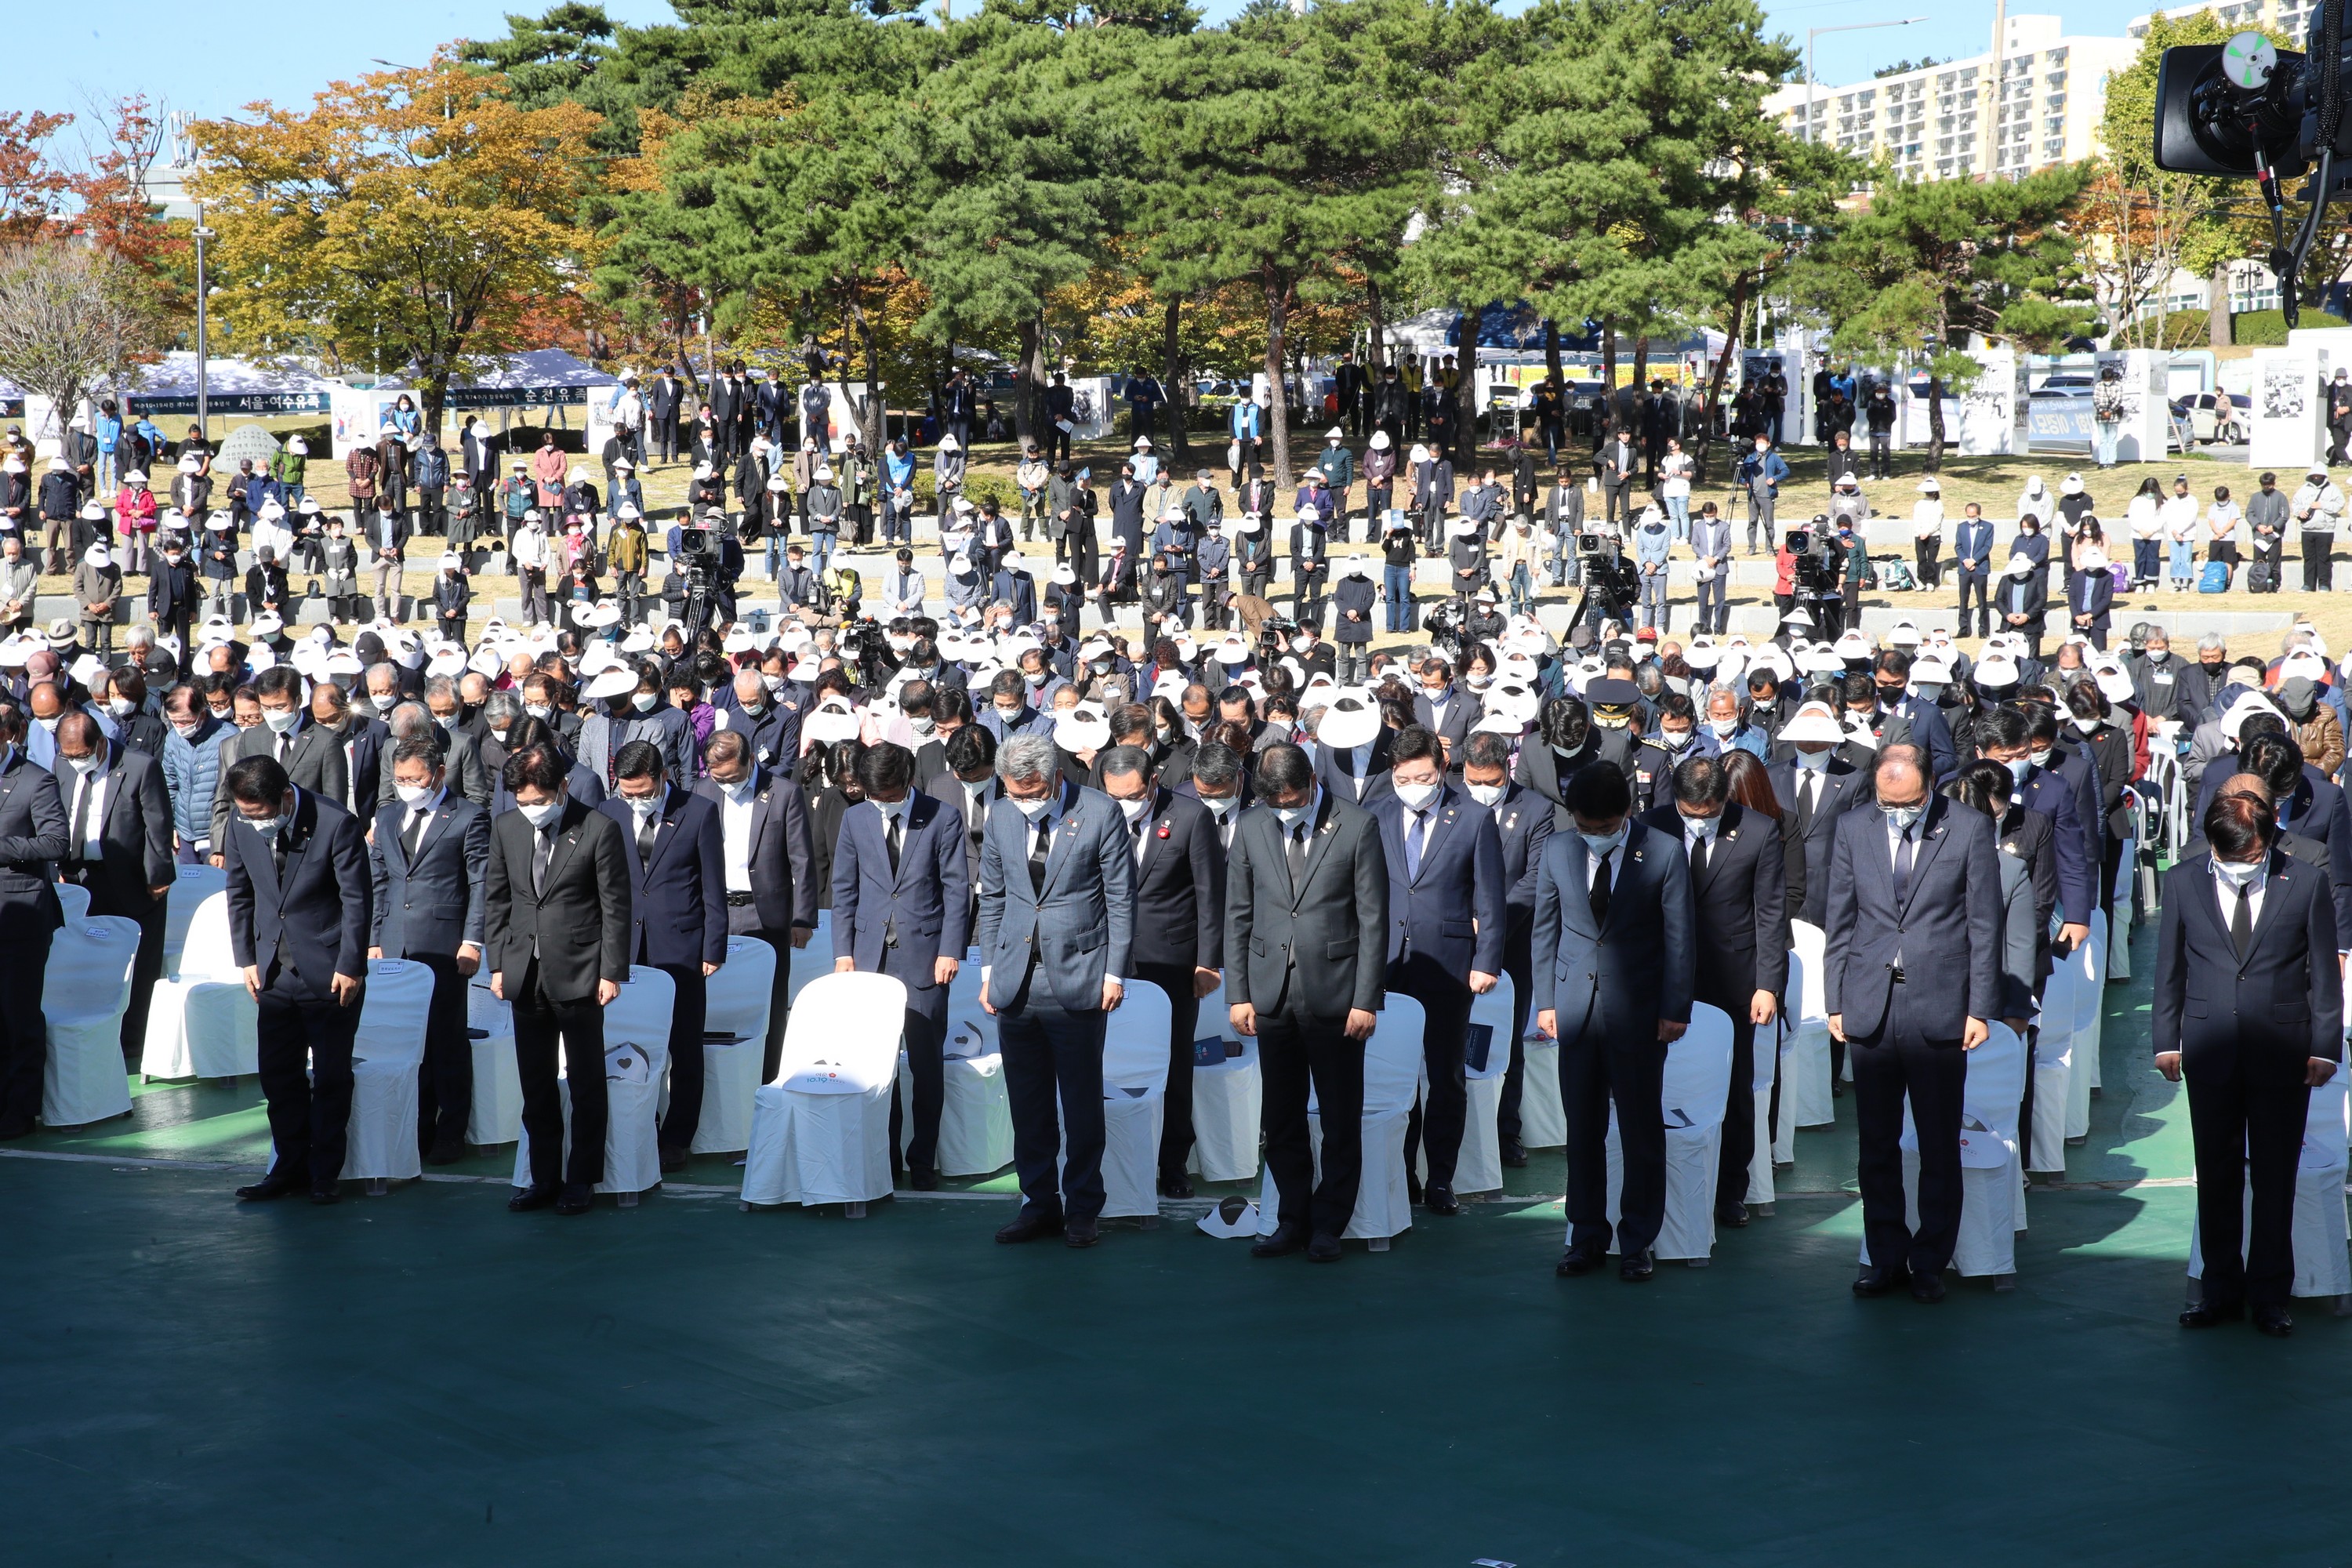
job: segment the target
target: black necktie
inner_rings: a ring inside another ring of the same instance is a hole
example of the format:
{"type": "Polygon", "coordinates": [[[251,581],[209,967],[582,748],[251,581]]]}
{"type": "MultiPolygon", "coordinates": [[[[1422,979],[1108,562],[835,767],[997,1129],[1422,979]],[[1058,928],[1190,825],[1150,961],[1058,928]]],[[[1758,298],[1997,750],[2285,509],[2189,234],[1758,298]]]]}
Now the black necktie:
{"type": "Polygon", "coordinates": [[[1819,783],[1821,774],[1819,770],[1799,768],[1799,815],[1801,822],[1809,823],[1818,805],[1819,783]]]}
{"type": "Polygon", "coordinates": [[[1052,826],[1049,815],[1041,815],[1035,824],[1028,862],[1034,895],[1042,898],[1052,826]]]}
{"type": "Polygon", "coordinates": [[[1294,891],[1297,890],[1303,879],[1307,852],[1307,824],[1303,818],[1286,831],[1286,856],[1294,891]]]}
{"type": "Polygon", "coordinates": [[[1590,903],[1596,928],[1605,928],[1612,896],[1612,879],[1611,859],[1614,852],[1613,848],[1601,857],[1594,871],[1589,892],[1590,903]]]}
{"type": "Polygon", "coordinates": [[[77,861],[83,860],[88,838],[88,822],[96,780],[94,772],[81,774],[71,825],[71,842],[68,859],[77,861]]]}
{"type": "Polygon", "coordinates": [[[895,878],[900,865],[903,838],[904,812],[889,813],[886,839],[886,846],[889,865],[895,878]]]}
{"type": "Polygon", "coordinates": [[[294,733],[291,730],[279,733],[277,739],[276,747],[277,759],[283,764],[289,758],[294,739],[294,733]]]}
{"type": "Polygon", "coordinates": [[[1690,868],[1694,878],[1703,875],[1713,839],[1712,834],[1702,833],[1694,840],[1689,858],[1690,868]]]}
{"type": "Polygon", "coordinates": [[[641,818],[636,836],[636,847],[641,869],[649,868],[653,857],[659,819],[657,813],[648,813],[641,818]]]}
{"type": "Polygon", "coordinates": [[[531,866],[531,882],[534,895],[543,891],[555,839],[555,822],[551,821],[547,826],[534,830],[534,844],[531,866]]]}
{"type": "Polygon", "coordinates": [[[1900,829],[1900,836],[1894,858],[1894,876],[1895,898],[1898,905],[1906,898],[1915,858],[1915,846],[1911,827],[1906,826],[1900,829]]]}
{"type": "Polygon", "coordinates": [[[2245,959],[2251,945],[2252,924],[2250,898],[2251,883],[2239,885],[2230,928],[2231,938],[2236,957],[2242,962],[2245,959]]]}
{"type": "Polygon", "coordinates": [[[408,864],[414,866],[425,826],[429,818],[429,813],[421,807],[411,811],[409,823],[402,837],[404,857],[408,864]]]}

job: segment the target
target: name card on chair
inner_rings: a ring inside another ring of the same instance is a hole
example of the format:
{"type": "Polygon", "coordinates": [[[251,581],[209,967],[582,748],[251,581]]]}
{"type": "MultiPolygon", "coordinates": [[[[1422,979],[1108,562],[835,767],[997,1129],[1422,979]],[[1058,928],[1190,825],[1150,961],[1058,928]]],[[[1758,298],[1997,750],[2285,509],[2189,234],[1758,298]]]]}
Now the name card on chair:
{"type": "Polygon", "coordinates": [[[1192,1050],[1192,1065],[1197,1068],[1220,1065],[1230,1058],[1236,1058],[1242,1053],[1238,1042],[1229,1044],[1221,1037],[1207,1037],[1195,1039],[1192,1050]]]}
{"type": "Polygon", "coordinates": [[[798,1070],[785,1080],[783,1088],[803,1093],[856,1095],[864,1091],[865,1084],[856,1078],[850,1076],[846,1065],[819,1059],[798,1070]]]}
{"type": "Polygon", "coordinates": [[[1492,1025],[1472,1024],[1468,1027],[1465,1038],[1465,1061],[1470,1070],[1483,1073],[1486,1070],[1495,1032],[1492,1025]]]}

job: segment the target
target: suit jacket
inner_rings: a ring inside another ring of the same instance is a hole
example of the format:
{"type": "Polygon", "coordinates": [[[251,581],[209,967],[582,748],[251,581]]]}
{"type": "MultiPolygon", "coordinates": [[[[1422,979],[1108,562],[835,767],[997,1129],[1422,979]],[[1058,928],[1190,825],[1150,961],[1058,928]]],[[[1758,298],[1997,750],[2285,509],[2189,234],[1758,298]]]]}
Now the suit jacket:
{"type": "Polygon", "coordinates": [[[942,955],[961,960],[970,942],[971,882],[967,869],[963,814],[951,804],[917,793],[909,795],[898,869],[893,873],[887,854],[887,826],[879,811],[863,803],[849,807],[843,816],[831,864],[832,934],[835,959],[851,958],[858,971],[893,974],[923,996],[910,995],[909,1005],[919,1010],[944,1010],[947,990],[936,984],[936,960],[942,955]]]}
{"type": "Polygon", "coordinates": [[[390,728],[381,720],[371,715],[353,713],[339,741],[349,771],[351,796],[362,818],[376,806],[390,782],[383,760],[391,746],[390,728]]]}
{"type": "Polygon", "coordinates": [[[1839,822],[1830,866],[1825,975],[1827,1012],[1840,1016],[1848,1039],[1876,1035],[1887,1018],[1898,963],[1903,972],[1910,1026],[1933,1042],[1958,1042],[1966,1017],[1990,1020],[2000,1005],[2001,889],[1990,819],[1931,793],[1925,815],[1915,826],[1914,867],[1903,899],[1895,895],[1886,816],[1869,804],[1847,812],[1839,822]]]}
{"type": "Polygon", "coordinates": [[[1213,818],[1197,798],[1156,787],[1142,829],[1142,855],[1137,869],[1131,963],[1222,969],[1223,963],[1224,855],[1213,818]]]}
{"type": "Polygon", "coordinates": [[[1133,939],[1135,867],[1123,819],[1109,797],[1063,780],[1041,821],[1054,824],[1040,890],[1033,888],[1027,866],[1035,826],[1009,798],[992,805],[982,838],[978,943],[992,1005],[1004,1008],[1020,991],[1034,953],[1038,984],[1070,1012],[1098,1009],[1104,978],[1124,979],[1129,971],[1133,939]]]}
{"type": "Polygon", "coordinates": [[[1463,686],[1456,684],[1452,689],[1443,721],[1438,720],[1434,706],[1424,693],[1417,693],[1413,700],[1414,722],[1433,731],[1454,751],[1459,751],[1478,716],[1479,703],[1463,686]]]}
{"type": "Polygon", "coordinates": [[[2088,616],[2087,629],[2103,630],[2109,628],[2114,591],[2112,574],[2104,569],[2095,571],[2084,569],[2074,573],[2069,584],[2067,604],[2068,627],[2074,626],[2077,617],[2088,616]]]}
{"type": "MultiPolygon", "coordinates": [[[[2315,841],[2325,852],[2338,931],[2352,939],[2352,810],[2345,792],[2307,763],[2295,790],[2277,805],[2281,826],[2299,837],[2315,841]]],[[[2189,820],[2190,837],[2201,847],[2205,813],[2223,783],[2238,770],[2234,756],[2222,759],[2223,766],[2207,766],[2200,784],[2196,807],[2189,820]]]]}
{"type": "Polygon", "coordinates": [[[1540,864],[1532,941],[1532,1010],[1554,1010],[1562,1045],[1594,1033],[1601,1043],[1623,1048],[1657,1047],[1656,1026],[1662,1021],[1687,1023],[1696,991],[1696,938],[1688,868],[1678,836],[1662,835],[1637,819],[1628,824],[1626,839],[1612,858],[1612,885],[1605,926],[1595,923],[1590,896],[1591,852],[1579,833],[1555,832],[1546,845],[1540,864]]]}
{"type": "MultiPolygon", "coordinates": [[[[88,868],[93,913],[126,915],[135,919],[152,909],[157,900],[149,890],[176,880],[172,806],[162,767],[154,758],[107,740],[108,771],[101,822],[91,825],[103,848],[100,861],[88,868]]],[[[81,782],[68,768],[59,781],[59,798],[67,833],[71,833],[72,804],[81,782]]],[[[79,846],[68,844],[67,855],[78,853],[79,846]]]]}
{"type": "Polygon", "coordinates": [[[1391,732],[1383,727],[1374,737],[1360,782],[1352,750],[1339,750],[1317,742],[1311,759],[1319,784],[1341,800],[1368,809],[1381,800],[1393,795],[1393,784],[1390,778],[1391,732]]]}
{"type": "Polygon", "coordinates": [[[632,958],[658,966],[725,963],[727,938],[725,863],[721,823],[714,802],[670,784],[654,820],[654,842],[650,858],[639,857],[636,822],[626,799],[611,795],[597,807],[619,827],[632,879],[632,958]]]}
{"type": "MultiPolygon", "coordinates": [[[[293,733],[294,742],[286,764],[289,779],[298,788],[336,804],[348,798],[348,763],[340,737],[312,723],[306,710],[293,733]]],[[[266,724],[236,733],[225,749],[212,805],[210,839],[216,854],[226,835],[232,810],[226,774],[235,763],[253,756],[275,756],[277,736],[266,724]]]]}
{"type": "Polygon", "coordinates": [[[488,965],[501,977],[510,1002],[536,960],[544,993],[558,1001],[579,1001],[593,996],[599,982],[625,983],[629,976],[633,934],[631,863],[621,828],[599,809],[568,797],[556,826],[556,840],[542,886],[534,892],[531,870],[536,831],[519,809],[493,819],[491,849],[485,875],[485,927],[488,965]]]}
{"type": "MultiPolygon", "coordinates": [[[[782,774],[755,765],[751,773],[752,812],[747,867],[761,928],[780,931],[794,927],[814,929],[817,921],[819,891],[814,872],[814,845],[804,794],[800,785],[782,774]]],[[[711,802],[714,812],[721,813],[722,853],[724,786],[707,777],[695,784],[694,794],[711,802]]],[[[721,899],[725,892],[722,858],[721,899]]]]}
{"type": "Polygon", "coordinates": [[[69,826],[54,776],[16,753],[0,764],[0,943],[47,937],[62,924],[62,909],[51,875],[52,863],[67,854],[69,826]]]}
{"type": "Polygon", "coordinates": [[[1954,530],[1954,570],[1969,576],[1984,577],[1989,573],[1993,544],[1993,529],[1990,523],[1981,519],[1972,521],[1964,518],[1954,530]],[[1958,563],[1971,560],[1977,563],[1973,568],[1962,568],[1958,563]]]}
{"type": "Polygon", "coordinates": [[[2091,912],[2102,906],[2099,886],[2104,868],[2085,855],[2085,838],[2076,808],[2076,792],[2071,781],[2048,768],[2033,772],[2022,790],[2014,792],[2014,804],[2048,818],[2052,826],[2051,853],[2057,883],[2060,909],[2065,921],[2088,924],[2091,912]]]}
{"type": "Polygon", "coordinates": [[[1521,944],[1527,942],[1531,927],[1543,847],[1554,831],[1553,803],[1522,784],[1507,784],[1504,795],[1488,812],[1496,824],[1501,849],[1507,917],[1507,939],[1513,957],[1525,958],[1521,944]]]}
{"type": "MultiPolygon", "coordinates": [[[[1696,996],[1729,1013],[1736,1023],[1746,1018],[1754,992],[1785,993],[1790,941],[1786,873],[1779,823],[1734,801],[1726,803],[1703,866],[1692,873],[1692,906],[1696,941],[1696,996]]],[[[1682,838],[1685,831],[1679,811],[1668,803],[1639,819],[1664,836],[1682,838]]]]}
{"type": "Polygon", "coordinates": [[[1271,807],[1255,806],[1242,814],[1234,832],[1227,864],[1224,917],[1225,994],[1228,1005],[1250,1004],[1263,1015],[1293,1010],[1328,1024],[1342,1024],[1350,1010],[1378,1013],[1384,994],[1384,966],[1360,949],[1366,934],[1387,930],[1389,876],[1379,826],[1371,814],[1321,789],[1301,875],[1294,887],[1284,849],[1285,827],[1271,807]]]}
{"type": "Polygon", "coordinates": [[[286,860],[282,879],[274,864],[273,845],[237,814],[220,844],[227,875],[227,906],[234,962],[259,970],[266,985],[275,964],[290,971],[314,996],[326,997],[335,973],[364,979],[373,913],[373,884],[367,870],[361,826],[350,813],[304,789],[297,789],[294,813],[278,832],[286,860]]]}
{"type": "Polygon", "coordinates": [[[2236,956],[2210,854],[2192,855],[2167,873],[2159,930],[2150,1037],[2154,1052],[2179,1051],[2191,1077],[2242,1071],[2248,1081],[2288,1085],[2302,1081],[2307,1058],[2342,1060],[2342,990],[2332,954],[2340,942],[2326,878],[2274,847],[2267,861],[2262,903],[2245,958],[2236,956]]]}
{"type": "MultiPolygon", "coordinates": [[[[478,737],[461,726],[454,731],[436,731],[444,748],[445,783],[451,793],[488,809],[492,798],[494,783],[492,770],[485,762],[478,737]]],[[[379,742],[374,761],[377,781],[373,805],[378,810],[398,799],[391,768],[384,763],[391,748],[389,741],[379,742]]]]}
{"type": "Polygon", "coordinates": [[[1769,766],[1769,777],[1783,812],[1782,843],[1792,895],[1789,907],[1789,918],[1821,926],[1826,921],[1827,872],[1838,819],[1857,802],[1867,806],[1873,799],[1869,774],[1833,758],[1824,771],[1818,806],[1808,818],[1798,818],[1798,768],[1792,760],[1769,766]]]}
{"type": "MultiPolygon", "coordinates": [[[[2034,952],[2024,1012],[2011,1011],[2016,998],[2005,998],[2003,1017],[2028,1016],[2052,969],[2051,920],[2057,908],[2059,889],[2055,827],[2046,815],[2014,804],[1998,829],[1998,846],[2003,861],[2016,861],[2021,868],[2033,901],[2026,914],[2034,952]]],[[[2013,943],[2018,932],[2004,921],[2004,943],[2013,943]]],[[[2009,965],[2003,964],[2006,988],[2009,965]]]]}
{"type": "Polygon", "coordinates": [[[2043,574],[2038,572],[2021,578],[2003,573],[1992,585],[1993,608],[2000,628],[2017,631],[2030,638],[2039,638],[2046,631],[2047,591],[2043,574]],[[2012,627],[2005,617],[2014,613],[2025,616],[2023,622],[2012,627]]]}
{"type": "Polygon", "coordinates": [[[1386,960],[1396,964],[1411,951],[1433,957],[1445,971],[1465,981],[1471,972],[1501,974],[1506,931],[1505,883],[1499,831],[1493,815],[1451,784],[1443,784],[1428,809],[1429,835],[1415,877],[1408,877],[1406,828],[1414,824],[1401,797],[1391,793],[1370,808],[1380,826],[1389,883],[1386,960]]]}
{"type": "Polygon", "coordinates": [[[379,810],[368,850],[373,896],[371,946],[381,948],[388,958],[404,958],[429,954],[455,956],[461,944],[485,945],[485,878],[491,847],[491,818],[483,807],[446,787],[441,800],[426,822],[413,861],[402,845],[402,829],[408,809],[398,802],[379,810]]]}

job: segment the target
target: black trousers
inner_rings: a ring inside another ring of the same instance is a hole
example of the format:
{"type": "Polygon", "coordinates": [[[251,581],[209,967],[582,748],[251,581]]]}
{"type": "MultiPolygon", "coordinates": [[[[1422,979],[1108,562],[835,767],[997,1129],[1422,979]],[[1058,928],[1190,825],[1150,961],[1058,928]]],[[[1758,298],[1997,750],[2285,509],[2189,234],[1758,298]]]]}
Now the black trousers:
{"type": "Polygon", "coordinates": [[[530,1142],[530,1182],[534,1187],[568,1184],[592,1187],[603,1178],[608,1120],[608,1096],[604,1065],[604,1009],[593,996],[560,1000],[545,994],[536,961],[519,975],[503,976],[503,989],[511,1005],[524,1126],[530,1142]],[[560,1045],[565,1043],[582,1070],[570,1079],[572,1150],[565,1155],[560,1045]]]}
{"type": "Polygon", "coordinates": [[[1193,1046],[1200,1017],[1200,1003],[1193,987],[1193,964],[1130,963],[1133,977],[1160,986],[1171,1003],[1170,1069],[1164,1101],[1163,1127],[1158,1159],[1159,1174],[1164,1182],[1183,1179],[1194,1138],[1192,1120],[1193,1089],[1192,1079],[1193,1046]]]}
{"type": "Polygon", "coordinates": [[[1956,1243],[1962,1201],[1959,1137],[1967,1060],[1958,1039],[1929,1039],[1910,1017],[1915,1005],[1900,983],[1891,990],[1887,1015],[1878,1033],[1851,1040],[1859,1135],[1858,1178],[1863,1203],[1867,1252],[1873,1265],[1889,1271],[1937,1276],[1948,1265],[1956,1243]],[[1921,1153],[1917,1196],[1919,1225],[1916,1234],[1908,1226],[1900,1140],[1906,1093],[1921,1153]]]}
{"type": "Polygon", "coordinates": [[[1531,946],[1532,909],[1513,905],[1507,907],[1504,970],[1513,987],[1515,1006],[1508,1065],[1499,1100],[1498,1116],[1498,1141],[1505,1147],[1520,1141],[1526,1036],[1532,998],[1532,967],[1531,946]]]}
{"type": "Polygon", "coordinates": [[[133,908],[125,901],[110,897],[101,884],[89,884],[91,914],[131,919],[140,926],[141,936],[132,969],[130,998],[119,1038],[127,1059],[135,1060],[143,1050],[144,1033],[153,989],[163,966],[167,906],[164,900],[145,900],[145,908],[133,908]]]}
{"type": "Polygon", "coordinates": [[[2307,591],[2332,591],[2332,532],[2304,531],[2302,535],[2303,586],[2307,591]]]}
{"type": "Polygon", "coordinates": [[[13,939],[0,963],[0,1129],[30,1128],[38,1114],[42,1103],[47,1054],[46,1024],[42,1005],[46,963],[53,933],[43,931],[13,939]]]}
{"type": "Polygon", "coordinates": [[[2305,1131],[2310,1089],[2303,1084],[2250,1080],[2235,1053],[2201,1053],[2184,1064],[2197,1178],[2197,1204],[2204,1301],[2224,1306],[2248,1302],[2257,1308],[2285,1308],[2294,1275],[2292,1229],[2300,1149],[2305,1131]],[[2252,1177],[2251,1226],[2244,1191],[2252,1177]]]}
{"type": "Polygon", "coordinates": [[[1024,982],[1022,996],[997,1015],[997,1032],[1014,1133],[1015,1166],[1024,1200],[1023,1216],[1092,1219],[1099,1215],[1107,1196],[1100,1169],[1107,1136],[1102,1108],[1102,1054],[1107,1016],[1099,1007],[1073,1013],[1024,982]],[[1056,1154],[1066,1138],[1066,1156],[1056,1178],[1056,1154]]]}
{"type": "Polygon", "coordinates": [[[1733,1022],[1733,1042],[1731,1070],[1721,1142],[1716,1202],[1718,1206],[1745,1203],[1756,1143],[1755,1095],[1756,1026],[1748,1018],[1753,991],[1732,1005],[1718,1000],[1733,1022]]]}
{"type": "Polygon", "coordinates": [[[421,535],[438,536],[446,531],[446,514],[444,489],[436,488],[420,488],[416,494],[418,517],[417,531],[421,535]]]}
{"type": "Polygon", "coordinates": [[[1364,1093],[1364,1046],[1346,1036],[1345,1018],[1322,1018],[1304,1012],[1293,1003],[1276,1013],[1259,1013],[1257,1022],[1262,1085],[1262,1121],[1265,1163],[1278,1192],[1278,1223],[1307,1227],[1312,1235],[1339,1237],[1352,1217],[1361,1177],[1361,1138],[1364,1093]],[[1321,1179],[1316,1180],[1314,1147],[1307,1121],[1310,1083],[1321,1121],[1321,1179]]]}
{"type": "Polygon", "coordinates": [[[352,1093],[352,1046],[362,1005],[357,997],[347,1007],[313,991],[303,978],[274,961],[258,996],[257,1032],[258,1077],[266,1097],[273,1145],[272,1173],[306,1172],[312,1191],[331,1190],[338,1183],[344,1162],[352,1093]]]}
{"type": "Polygon", "coordinates": [[[667,1106],[659,1121],[658,1142],[662,1150],[688,1150],[698,1128],[704,1091],[706,1064],[702,1037],[707,1017],[707,981],[698,961],[683,964],[655,965],[674,980],[675,1000],[668,1041],[670,1058],[667,1106]]]}
{"type": "Polygon", "coordinates": [[[464,1143],[468,1126],[473,1089],[472,1048],[467,1023],[468,978],[458,973],[455,954],[411,953],[400,955],[427,966],[434,975],[434,990],[428,1012],[425,1055],[419,1082],[417,1129],[420,1149],[428,1151],[437,1142],[464,1143]]]}
{"type": "Polygon", "coordinates": [[[1983,630],[1990,626],[1990,615],[1987,596],[1990,576],[1989,571],[1981,569],[1972,572],[1963,570],[1956,574],[1958,588],[1958,635],[1967,636],[1970,601],[1973,596],[1980,635],[1990,635],[1983,630]]]}
{"type": "Polygon", "coordinates": [[[1615,1237],[1620,1252],[1628,1257],[1652,1247],[1663,1224],[1665,1197],[1665,1144],[1662,1101],[1665,1045],[1655,1040],[1623,1042],[1607,1040],[1593,1027],[1560,1042],[1559,1068],[1567,1140],[1566,1205],[1571,1244],[1605,1252],[1612,1231],[1606,1214],[1606,1143],[1611,1103],[1616,1106],[1622,1160],[1622,1177],[1615,1237]]]}
{"type": "Polygon", "coordinates": [[[1466,1122],[1465,1039],[1472,1000],[1466,976],[1455,976],[1430,954],[1412,953],[1388,966],[1386,988],[1412,997],[1423,1005],[1425,1019],[1423,1047],[1426,1079],[1425,1100],[1418,1096],[1409,1120],[1403,1153],[1410,1179],[1417,1150],[1426,1143],[1427,1185],[1452,1187],[1466,1122]]]}
{"type": "MultiPolygon", "coordinates": [[[[910,1005],[905,1015],[903,1043],[908,1064],[914,1126],[903,1155],[910,1169],[929,1170],[937,1168],[937,1148],[944,1104],[944,1026],[929,1013],[910,1005]]],[[[894,1095],[891,1108],[890,1143],[896,1170],[902,1115],[899,1100],[894,1095]]]]}
{"type": "Polygon", "coordinates": [[[763,1084],[773,1081],[781,1063],[781,1049],[788,1016],[793,946],[791,931],[767,928],[761,924],[756,906],[729,902],[728,910],[730,934],[753,936],[773,948],[776,956],[761,1080],[763,1084]]]}

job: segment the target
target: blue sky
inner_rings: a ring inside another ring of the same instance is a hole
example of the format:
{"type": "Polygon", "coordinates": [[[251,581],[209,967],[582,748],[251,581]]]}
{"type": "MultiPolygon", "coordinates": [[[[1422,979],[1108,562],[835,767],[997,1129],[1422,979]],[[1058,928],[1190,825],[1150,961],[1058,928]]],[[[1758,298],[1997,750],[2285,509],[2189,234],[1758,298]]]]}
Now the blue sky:
{"type": "MultiPolygon", "coordinates": [[[[258,97],[298,105],[328,80],[368,69],[371,58],[420,64],[436,44],[457,37],[499,35],[507,10],[539,12],[544,0],[412,0],[397,5],[304,13],[306,26],[287,29],[283,0],[205,0],[194,9],[178,0],[111,0],[106,5],[31,4],[17,7],[7,26],[14,68],[0,77],[0,110],[81,110],[91,100],[134,89],[206,116],[226,113],[258,97]],[[332,18],[363,16],[359,25],[342,26],[332,18]]],[[[1802,0],[1767,2],[1768,16],[1801,47],[1805,30],[1908,14],[1927,15],[1924,25],[1823,36],[1818,42],[1817,69],[1823,81],[1848,80],[1896,59],[1973,54],[1988,48],[1992,21],[1990,0],[1952,7],[1917,0],[1802,0]]],[[[2057,7],[2070,32],[2119,35],[2126,19],[2146,10],[2145,0],[2094,0],[2057,7]]],[[[637,25],[670,19],[667,0],[605,0],[614,18],[637,25]]],[[[1233,14],[1241,0],[1206,0],[1212,17],[1233,14]]]]}

